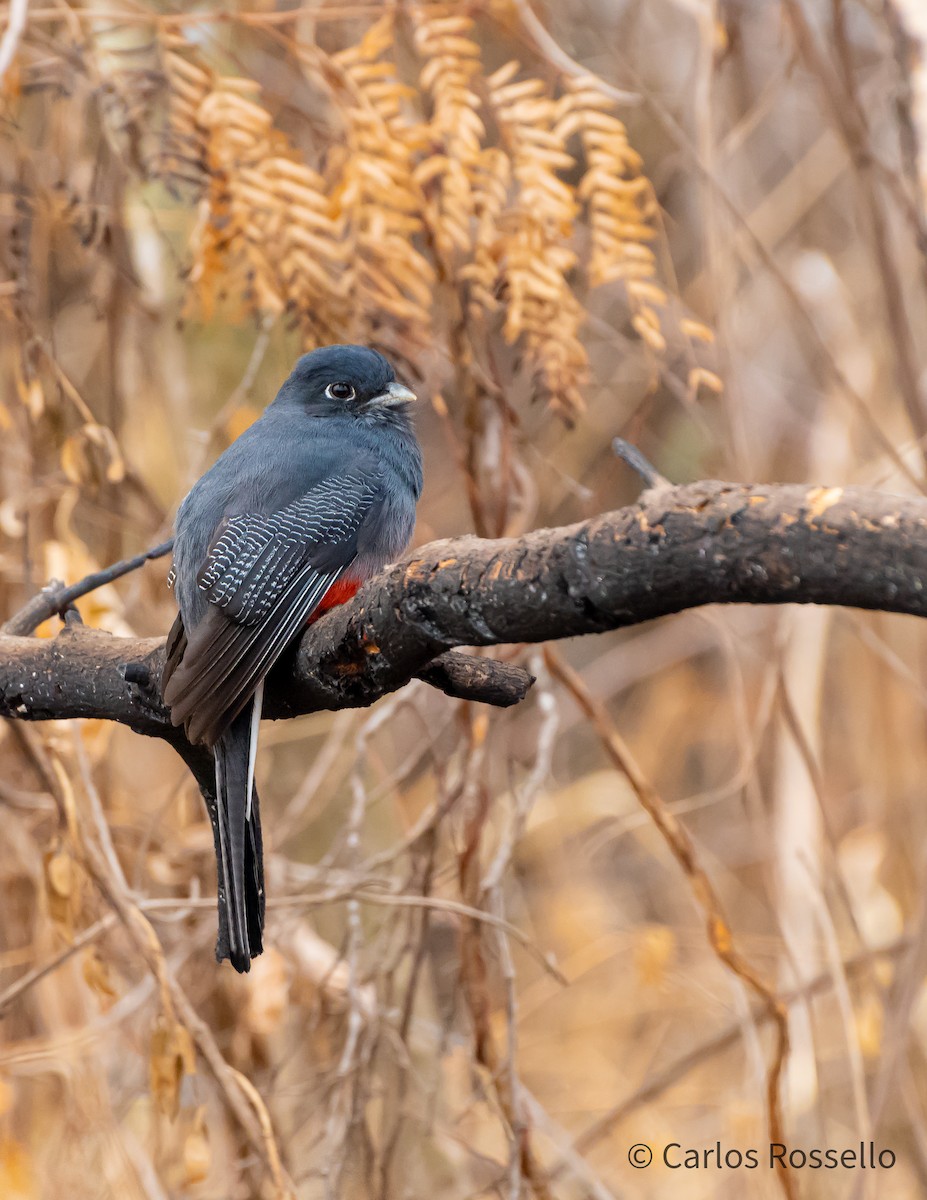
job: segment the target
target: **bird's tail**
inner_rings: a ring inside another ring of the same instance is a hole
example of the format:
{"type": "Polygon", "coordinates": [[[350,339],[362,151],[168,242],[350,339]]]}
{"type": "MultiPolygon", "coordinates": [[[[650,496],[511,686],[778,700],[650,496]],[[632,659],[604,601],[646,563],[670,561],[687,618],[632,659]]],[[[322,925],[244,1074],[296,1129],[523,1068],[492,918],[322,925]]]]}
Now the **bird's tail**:
{"type": "Polygon", "coordinates": [[[216,954],[218,961],[228,958],[238,972],[249,972],[251,959],[261,953],[265,906],[261,828],[258,798],[253,783],[253,735],[258,720],[252,721],[253,703],[249,703],[220,736],[214,747],[217,798],[216,855],[218,865],[219,930],[216,954]]]}

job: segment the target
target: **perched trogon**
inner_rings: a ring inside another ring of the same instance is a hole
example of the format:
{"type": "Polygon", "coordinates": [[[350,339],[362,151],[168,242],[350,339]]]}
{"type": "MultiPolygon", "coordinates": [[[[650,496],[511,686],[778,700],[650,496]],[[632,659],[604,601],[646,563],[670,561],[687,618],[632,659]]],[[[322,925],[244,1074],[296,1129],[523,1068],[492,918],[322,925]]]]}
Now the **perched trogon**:
{"type": "Polygon", "coordinates": [[[262,948],[265,903],[260,819],[254,772],[265,677],[284,650],[320,612],[351,597],[361,584],[402,552],[411,538],[422,481],[422,460],[410,413],[415,394],[396,380],[391,364],[378,352],[358,346],[335,345],[303,355],[271,404],[194,485],[177,511],[172,579],[180,611],[169,636],[161,689],[175,725],[183,725],[190,740],[213,749],[218,816],[217,849],[219,912],[218,960],[226,958],[242,973],[262,948]]]}

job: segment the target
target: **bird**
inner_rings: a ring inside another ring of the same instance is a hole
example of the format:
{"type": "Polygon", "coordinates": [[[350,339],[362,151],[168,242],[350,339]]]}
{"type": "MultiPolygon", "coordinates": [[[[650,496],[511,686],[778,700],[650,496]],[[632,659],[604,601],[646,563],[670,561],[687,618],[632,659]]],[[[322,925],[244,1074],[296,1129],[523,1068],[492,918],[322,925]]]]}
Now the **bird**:
{"type": "Polygon", "coordinates": [[[211,748],[215,766],[218,926],[216,957],[244,973],[263,948],[265,903],[260,812],[254,777],[265,677],[289,645],[324,611],[351,598],[362,584],[399,556],[411,540],[423,478],[422,454],[411,417],[415,393],[397,380],[390,362],[374,348],[332,344],[303,355],[261,416],[232,443],[183,498],[176,517],[171,580],[179,611],[168,637],[160,687],[174,726],[183,726],[189,742],[211,748]]]}

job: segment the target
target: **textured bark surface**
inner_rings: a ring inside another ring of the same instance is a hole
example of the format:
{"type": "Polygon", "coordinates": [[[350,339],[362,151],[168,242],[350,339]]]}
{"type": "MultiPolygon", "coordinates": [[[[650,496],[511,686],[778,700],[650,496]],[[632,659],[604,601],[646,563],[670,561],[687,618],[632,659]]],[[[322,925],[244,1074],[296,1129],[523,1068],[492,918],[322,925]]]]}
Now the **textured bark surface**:
{"type": "MultiPolygon", "coordinates": [[[[819,603],[927,615],[927,500],[852,489],[705,482],[645,492],[637,504],[572,526],[534,531],[521,539],[493,541],[468,537],[432,543],[366,585],[350,603],[329,613],[305,633],[296,652],[275,670],[268,686],[265,714],[274,719],[324,709],[365,706],[417,676],[450,694],[502,705],[522,699],[532,680],[520,667],[445,651],[457,647],[536,642],[606,631],[708,603],[819,603]]],[[[30,720],[93,717],[118,721],[143,734],[164,737],[194,766],[200,758],[171,726],[158,694],[164,642],[159,639],[122,639],[71,624],[53,639],[0,635],[0,716],[30,720]]]]}
{"type": "Polygon", "coordinates": [[[296,660],[278,680],[277,697],[294,713],[310,708],[365,704],[407,679],[426,655],[453,646],[536,642],[606,631],[709,603],[821,603],[925,615],[927,610],[927,501],[853,489],[739,485],[711,481],[645,493],[638,504],[572,526],[535,531],[518,540],[494,541],[466,538],[430,544],[363,589],[352,604],[331,614],[300,646],[296,660]]]}

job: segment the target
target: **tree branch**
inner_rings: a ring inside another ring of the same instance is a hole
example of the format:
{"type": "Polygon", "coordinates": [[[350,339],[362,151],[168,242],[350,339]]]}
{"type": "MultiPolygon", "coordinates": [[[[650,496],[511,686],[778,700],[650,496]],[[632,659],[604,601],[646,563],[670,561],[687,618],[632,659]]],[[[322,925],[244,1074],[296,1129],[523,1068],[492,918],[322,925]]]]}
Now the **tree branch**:
{"type": "MultiPolygon", "coordinates": [[[[819,603],[927,615],[927,501],[853,489],[744,485],[710,481],[645,492],[636,505],[567,527],[534,531],[521,539],[495,541],[466,537],[429,544],[368,583],[351,602],[330,612],[305,633],[295,653],[275,669],[268,683],[264,715],[279,719],[317,710],[367,706],[417,675],[455,695],[507,704],[523,697],[531,683],[521,668],[450,652],[455,647],[534,642],[606,631],[708,603],[819,603]]],[[[202,782],[208,762],[170,724],[158,691],[164,648],[162,639],[124,639],[76,626],[66,628],[53,640],[0,635],[0,716],[30,720],[93,717],[118,721],[144,734],[165,738],[183,755],[202,782]]]]}
{"type": "Polygon", "coordinates": [[[173,546],[173,538],[130,559],[122,560],[105,569],[87,576],[77,584],[69,586],[53,580],[2,626],[1,633],[24,635],[31,633],[46,620],[56,615],[64,615],[74,604],[76,600],[101,587],[139,568],[147,562],[163,556],[170,552],[173,546]]]}

